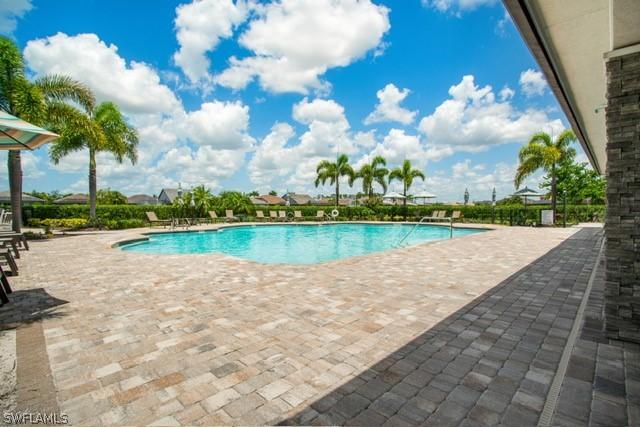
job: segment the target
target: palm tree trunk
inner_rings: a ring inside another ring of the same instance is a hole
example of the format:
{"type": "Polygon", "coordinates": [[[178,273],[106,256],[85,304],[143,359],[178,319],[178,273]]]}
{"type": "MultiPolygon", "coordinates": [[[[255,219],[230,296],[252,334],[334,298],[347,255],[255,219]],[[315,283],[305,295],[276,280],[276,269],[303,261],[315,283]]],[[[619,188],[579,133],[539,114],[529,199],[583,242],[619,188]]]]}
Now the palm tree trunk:
{"type": "Polygon", "coordinates": [[[339,186],[339,175],[336,179],[336,194],[335,207],[337,208],[339,205],[339,197],[340,193],[339,186]]]}
{"type": "Polygon", "coordinates": [[[14,150],[10,150],[8,157],[8,167],[12,217],[12,229],[16,232],[20,232],[22,223],[22,213],[21,209],[22,205],[22,180],[21,157],[20,151],[14,150]]]}
{"type": "Polygon", "coordinates": [[[406,196],[407,192],[407,188],[406,181],[403,186],[403,195],[404,197],[403,202],[404,220],[405,222],[407,219],[407,198],[406,196]]]}
{"type": "Polygon", "coordinates": [[[89,215],[91,219],[95,219],[96,215],[97,189],[97,182],[96,165],[95,152],[92,148],[89,151],[90,160],[89,169],[89,191],[90,211],[89,215]]]}
{"type": "Polygon", "coordinates": [[[551,190],[552,204],[553,220],[554,225],[555,223],[556,216],[557,194],[557,184],[556,169],[555,164],[552,165],[551,176],[551,190]]]}
{"type": "MultiPolygon", "coordinates": [[[[407,192],[407,188],[406,183],[404,183],[403,188],[403,195],[404,197],[403,204],[406,208],[407,199],[406,196],[407,192]]],[[[405,216],[406,218],[406,214],[405,212],[405,216]]]]}

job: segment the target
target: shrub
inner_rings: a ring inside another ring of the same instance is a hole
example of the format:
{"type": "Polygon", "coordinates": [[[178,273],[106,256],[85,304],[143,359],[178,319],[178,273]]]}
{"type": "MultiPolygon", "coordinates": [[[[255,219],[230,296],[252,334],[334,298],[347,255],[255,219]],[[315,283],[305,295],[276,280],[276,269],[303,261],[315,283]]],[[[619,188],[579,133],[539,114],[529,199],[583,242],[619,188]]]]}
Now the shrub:
{"type": "Polygon", "coordinates": [[[144,220],[136,219],[123,219],[121,220],[110,220],[105,222],[104,225],[107,229],[112,230],[128,229],[133,228],[139,228],[144,227],[148,224],[144,220]]]}
{"type": "MultiPolygon", "coordinates": [[[[387,205],[338,207],[340,214],[337,220],[383,220],[400,221],[404,219],[405,209],[408,221],[431,215],[435,210],[446,210],[449,215],[455,210],[461,211],[466,222],[498,223],[510,225],[523,224],[526,215],[528,223],[540,221],[540,210],[550,207],[536,205],[527,207],[526,212],[523,205],[501,205],[494,208],[490,205],[479,205],[469,206],[436,204],[415,206],[387,205]]],[[[100,223],[96,225],[130,228],[147,221],[145,212],[154,211],[159,219],[169,219],[182,216],[173,206],[163,205],[148,206],[130,205],[99,205],[96,210],[100,223]],[[109,221],[137,220],[142,222],[132,222],[116,225],[109,221]]],[[[227,203],[220,203],[216,208],[218,215],[224,216],[224,209],[233,209],[235,214],[244,214],[255,215],[255,210],[263,210],[268,217],[268,211],[284,210],[292,214],[294,210],[300,210],[306,219],[313,220],[318,209],[330,213],[334,206],[248,206],[246,201],[234,195],[227,198],[227,203]]],[[[33,205],[23,207],[25,219],[30,224],[37,220],[54,219],[89,219],[89,205],[33,205]]],[[[567,223],[585,222],[603,219],[605,206],[600,205],[567,205],[567,223]]],[[[561,203],[558,207],[559,223],[561,223],[564,210],[561,203]]]]}
{"type": "Polygon", "coordinates": [[[63,219],[45,219],[40,222],[41,226],[45,227],[45,229],[52,229],[73,230],[77,230],[82,229],[87,227],[88,223],[87,219],[81,218],[67,218],[63,219]]]}

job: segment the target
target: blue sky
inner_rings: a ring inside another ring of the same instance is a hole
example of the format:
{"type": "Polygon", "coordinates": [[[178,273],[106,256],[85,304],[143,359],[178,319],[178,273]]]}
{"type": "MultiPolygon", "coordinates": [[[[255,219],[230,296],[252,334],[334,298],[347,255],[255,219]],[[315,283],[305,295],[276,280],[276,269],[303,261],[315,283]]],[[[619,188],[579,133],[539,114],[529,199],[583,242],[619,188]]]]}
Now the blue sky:
{"type": "MultiPolygon", "coordinates": [[[[392,168],[407,157],[427,174],[427,181],[415,183],[415,190],[428,189],[444,201],[460,200],[466,187],[474,200],[488,199],[494,186],[501,197],[513,191],[512,181],[520,145],[536,130],[558,133],[567,123],[534,61],[498,0],[317,0],[241,1],[223,0],[181,1],[67,1],[7,0],[0,5],[0,32],[14,38],[24,53],[30,75],[67,74],[90,85],[99,100],[117,102],[140,134],[140,160],[136,165],[115,163],[109,155],[99,155],[98,187],[112,187],[130,195],[138,193],[159,194],[160,188],[204,184],[213,190],[287,190],[313,193],[330,193],[332,189],[312,186],[316,162],[344,151],[357,166],[378,154],[385,156],[392,168]]],[[[87,152],[74,153],[54,166],[48,159],[47,147],[24,155],[25,189],[87,192],[87,152]]],[[[535,186],[539,177],[534,177],[527,183],[535,186]]]]}

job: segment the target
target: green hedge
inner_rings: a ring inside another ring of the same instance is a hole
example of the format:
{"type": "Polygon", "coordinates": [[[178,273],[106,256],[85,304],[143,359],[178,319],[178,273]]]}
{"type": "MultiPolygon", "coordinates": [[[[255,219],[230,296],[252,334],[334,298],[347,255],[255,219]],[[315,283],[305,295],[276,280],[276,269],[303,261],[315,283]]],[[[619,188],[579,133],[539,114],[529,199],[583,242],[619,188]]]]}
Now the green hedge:
{"type": "MultiPolygon", "coordinates": [[[[411,220],[430,215],[436,210],[446,210],[449,216],[455,209],[461,211],[466,222],[498,223],[511,225],[524,223],[525,216],[528,223],[540,222],[540,210],[550,208],[546,206],[528,206],[526,212],[522,205],[512,205],[492,207],[488,205],[463,206],[439,205],[411,206],[380,205],[374,206],[340,207],[338,220],[375,220],[398,221],[403,220],[406,212],[407,219],[411,220]]],[[[146,211],[154,211],[159,219],[169,219],[177,215],[174,207],[165,205],[151,206],[125,205],[97,206],[97,216],[107,228],[126,228],[146,224],[146,211]]],[[[25,220],[42,219],[89,218],[89,209],[87,205],[36,205],[24,207],[25,220]]],[[[567,222],[572,223],[604,220],[604,206],[570,205],[567,209],[567,222]]],[[[256,210],[263,210],[268,217],[268,210],[284,210],[291,214],[295,210],[300,210],[307,219],[314,220],[317,210],[324,210],[327,214],[333,210],[333,206],[256,206],[256,210]]],[[[563,208],[560,204],[558,208],[559,222],[562,222],[563,208]]],[[[218,216],[224,216],[224,209],[216,209],[218,216]]]]}

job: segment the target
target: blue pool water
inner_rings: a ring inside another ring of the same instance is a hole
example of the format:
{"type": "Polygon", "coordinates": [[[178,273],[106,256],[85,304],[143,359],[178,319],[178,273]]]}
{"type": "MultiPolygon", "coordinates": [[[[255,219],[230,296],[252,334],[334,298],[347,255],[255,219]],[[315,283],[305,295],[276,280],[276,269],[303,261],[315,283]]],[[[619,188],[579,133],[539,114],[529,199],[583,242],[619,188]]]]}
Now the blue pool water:
{"type": "MultiPolygon", "coordinates": [[[[210,232],[181,232],[150,235],[148,241],[128,244],[121,247],[126,251],[157,254],[183,254],[216,252],[264,263],[311,264],[387,250],[393,248],[404,235],[410,231],[413,225],[390,224],[328,224],[324,225],[294,225],[248,226],[232,227],[210,232]]],[[[448,227],[428,225],[420,225],[403,244],[403,246],[429,241],[448,239],[450,231],[448,227]]],[[[454,238],[484,231],[476,229],[454,228],[454,238]]]]}

